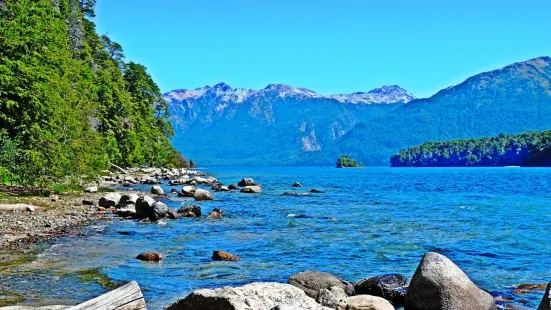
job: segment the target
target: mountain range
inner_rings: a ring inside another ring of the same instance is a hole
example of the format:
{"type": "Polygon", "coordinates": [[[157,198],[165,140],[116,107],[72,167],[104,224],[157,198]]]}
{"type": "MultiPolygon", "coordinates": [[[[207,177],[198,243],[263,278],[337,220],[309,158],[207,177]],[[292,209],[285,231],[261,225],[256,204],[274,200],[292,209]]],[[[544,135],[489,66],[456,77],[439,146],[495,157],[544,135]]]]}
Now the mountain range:
{"type": "Polygon", "coordinates": [[[171,120],[175,128],[174,145],[187,156],[204,165],[332,165],[340,154],[347,153],[368,165],[388,165],[390,156],[404,148],[430,141],[470,138],[506,133],[513,134],[531,130],[551,129],[551,61],[549,57],[541,57],[474,76],[459,85],[447,88],[427,99],[417,99],[411,94],[398,86],[386,86],[369,91],[350,94],[322,95],[308,89],[279,84],[272,84],[261,90],[233,88],[223,83],[190,90],[175,90],[164,94],[172,115],[171,120]]]}

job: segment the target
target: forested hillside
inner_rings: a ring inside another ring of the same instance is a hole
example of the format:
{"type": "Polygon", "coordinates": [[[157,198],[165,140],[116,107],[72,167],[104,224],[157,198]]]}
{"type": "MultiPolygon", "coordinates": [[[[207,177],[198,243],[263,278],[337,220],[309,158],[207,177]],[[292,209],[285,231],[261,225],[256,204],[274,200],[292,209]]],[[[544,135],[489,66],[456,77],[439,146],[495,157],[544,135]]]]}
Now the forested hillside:
{"type": "Polygon", "coordinates": [[[445,89],[430,98],[415,100],[387,114],[357,125],[341,138],[335,145],[335,151],[346,153],[368,165],[388,165],[388,158],[400,150],[430,141],[444,141],[462,139],[478,138],[502,134],[518,134],[529,131],[541,131],[551,129],[551,57],[541,57],[527,61],[513,64],[497,70],[476,75],[456,86],[445,89]]]}
{"type": "Polygon", "coordinates": [[[174,133],[168,118],[168,108],[158,88],[144,66],[125,60],[122,46],[104,35],[98,35],[93,22],[95,0],[0,0],[0,168],[2,175],[20,182],[48,181],[69,177],[93,176],[100,170],[109,167],[110,163],[122,166],[150,165],[159,166],[178,166],[186,163],[171,145],[169,139],[174,133]]]}
{"type": "Polygon", "coordinates": [[[398,154],[391,157],[390,162],[393,167],[447,167],[472,166],[551,166],[551,130],[541,132],[531,132],[518,135],[499,135],[495,137],[444,142],[429,142],[402,151],[398,154]]]}

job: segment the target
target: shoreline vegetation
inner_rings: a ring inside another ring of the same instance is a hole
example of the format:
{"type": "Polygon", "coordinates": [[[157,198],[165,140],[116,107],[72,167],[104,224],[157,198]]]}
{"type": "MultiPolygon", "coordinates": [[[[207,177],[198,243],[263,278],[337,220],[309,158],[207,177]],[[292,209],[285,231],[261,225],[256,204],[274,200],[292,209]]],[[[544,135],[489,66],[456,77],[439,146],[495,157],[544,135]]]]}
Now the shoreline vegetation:
{"type": "Polygon", "coordinates": [[[35,1],[23,0],[0,3],[0,86],[0,181],[10,184],[31,185],[50,185],[58,182],[71,184],[94,180],[113,164],[120,166],[152,166],[174,168],[189,167],[188,163],[169,141],[174,133],[169,117],[168,107],[157,85],[144,66],[133,62],[126,62],[122,46],[105,35],[98,35],[93,21],[95,0],[84,0],[35,1]]]}
{"type": "Polygon", "coordinates": [[[501,134],[495,137],[463,140],[456,140],[444,142],[429,142],[401,151],[390,158],[391,167],[494,167],[498,166],[551,167],[551,131],[529,132],[517,135],[509,135],[501,134]]]}

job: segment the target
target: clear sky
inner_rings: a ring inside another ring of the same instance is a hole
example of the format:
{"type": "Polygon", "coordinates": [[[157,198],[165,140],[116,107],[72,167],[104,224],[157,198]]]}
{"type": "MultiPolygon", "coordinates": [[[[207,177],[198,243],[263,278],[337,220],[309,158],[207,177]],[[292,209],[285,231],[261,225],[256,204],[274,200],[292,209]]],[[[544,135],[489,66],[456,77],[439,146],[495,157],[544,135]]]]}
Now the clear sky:
{"type": "Polygon", "coordinates": [[[127,59],[145,64],[163,91],[181,88],[192,88],[224,82],[234,87],[260,89],[271,83],[280,83],[309,88],[323,94],[346,93],[369,90],[383,85],[398,84],[419,97],[429,96],[441,89],[461,82],[471,75],[498,68],[511,63],[545,55],[551,55],[551,0],[263,0],[97,0],[96,22],[99,33],[106,33],[124,47],[127,59]]]}

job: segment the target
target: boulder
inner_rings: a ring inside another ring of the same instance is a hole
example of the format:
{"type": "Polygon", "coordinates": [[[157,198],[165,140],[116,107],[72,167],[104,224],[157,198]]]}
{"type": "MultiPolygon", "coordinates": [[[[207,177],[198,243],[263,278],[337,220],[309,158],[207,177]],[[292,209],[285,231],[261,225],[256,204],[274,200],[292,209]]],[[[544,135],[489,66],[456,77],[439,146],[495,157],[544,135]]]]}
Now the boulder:
{"type": "Polygon", "coordinates": [[[458,266],[446,257],[440,254],[433,252],[428,252],[423,257],[412,278],[406,294],[405,305],[405,309],[412,310],[448,310],[475,309],[479,310],[496,309],[494,298],[488,293],[477,287],[458,266]]]}
{"type": "Polygon", "coordinates": [[[537,309],[538,310],[551,310],[551,292],[550,294],[551,286],[551,281],[547,286],[545,293],[539,306],[537,309]]]}
{"type": "Polygon", "coordinates": [[[297,182],[296,182],[292,184],[292,187],[297,187],[298,188],[302,187],[301,183],[297,182]]]}
{"type": "Polygon", "coordinates": [[[221,186],[218,188],[218,191],[225,192],[227,192],[231,190],[226,186],[221,186]]]}
{"type": "Polygon", "coordinates": [[[290,284],[304,290],[306,294],[312,298],[316,298],[320,290],[324,288],[329,289],[335,286],[341,288],[345,291],[348,296],[351,296],[355,294],[353,285],[335,276],[324,272],[306,271],[296,274],[292,275],[288,280],[288,284],[290,284]]]}
{"type": "Polygon", "coordinates": [[[402,275],[398,274],[388,274],[364,279],[353,284],[357,295],[363,294],[381,297],[390,301],[394,305],[402,305],[404,304],[406,292],[408,284],[408,279],[402,275]]]}
{"type": "Polygon", "coordinates": [[[158,201],[154,203],[152,207],[151,212],[148,217],[150,221],[157,221],[161,219],[166,217],[169,209],[168,209],[167,205],[159,201],[158,201]]]}
{"type": "Polygon", "coordinates": [[[126,176],[123,181],[127,183],[133,184],[137,184],[138,182],[134,177],[130,176],[126,176]]]}
{"type": "Polygon", "coordinates": [[[175,211],[174,210],[169,208],[166,214],[167,218],[175,220],[175,219],[179,219],[179,214],[175,211]]]}
{"type": "Polygon", "coordinates": [[[152,185],[158,184],[160,183],[156,178],[152,177],[147,177],[143,182],[143,184],[147,184],[152,185]]]}
{"type": "Polygon", "coordinates": [[[323,191],[315,189],[310,190],[311,193],[325,193],[323,191]]]}
{"type": "Polygon", "coordinates": [[[257,193],[261,193],[262,191],[260,187],[258,186],[247,186],[240,190],[242,191],[239,192],[253,194],[257,193]]]}
{"type": "Polygon", "coordinates": [[[323,307],[307,296],[304,292],[297,288],[287,284],[263,282],[265,283],[253,283],[238,287],[226,287],[215,289],[205,289],[194,291],[185,298],[178,301],[165,310],[208,310],[212,309],[221,310],[267,310],[276,309],[325,310],[330,309],[323,307]]]}
{"type": "Polygon", "coordinates": [[[223,211],[217,208],[214,208],[212,212],[206,217],[209,219],[219,219],[223,217],[223,211]]]}
{"type": "Polygon", "coordinates": [[[148,218],[152,211],[154,203],[155,205],[155,200],[152,198],[148,196],[144,196],[139,198],[138,198],[135,205],[136,207],[136,217],[139,218],[148,218]]]}
{"type": "Polygon", "coordinates": [[[180,214],[181,214],[182,217],[193,218],[201,217],[201,207],[194,205],[190,205],[182,207],[176,212],[180,214]]]}
{"type": "Polygon", "coordinates": [[[90,193],[94,193],[98,192],[98,187],[94,186],[90,187],[87,187],[85,190],[85,192],[90,193]]]}
{"type": "Polygon", "coordinates": [[[118,193],[108,193],[108,194],[101,198],[100,198],[99,202],[99,206],[102,207],[106,208],[115,207],[118,205],[121,199],[121,195],[118,193]]]}
{"type": "Polygon", "coordinates": [[[155,252],[147,252],[145,253],[139,254],[136,258],[136,259],[144,261],[148,261],[157,262],[163,260],[164,258],[161,253],[155,252]]]}
{"type": "Polygon", "coordinates": [[[380,297],[368,295],[359,295],[357,296],[349,297],[345,299],[341,300],[336,309],[339,310],[395,310],[394,306],[388,301],[380,297]]]}
{"type": "Polygon", "coordinates": [[[197,189],[194,195],[194,197],[196,201],[200,201],[213,200],[213,195],[209,191],[201,189],[197,189]]]}
{"type": "Polygon", "coordinates": [[[163,189],[160,186],[156,185],[154,186],[152,186],[151,191],[152,194],[160,195],[164,195],[165,194],[163,189]]]}
{"type": "Polygon", "coordinates": [[[240,187],[255,186],[256,184],[252,178],[245,178],[238,182],[238,186],[240,187]]]}
{"type": "Polygon", "coordinates": [[[185,186],[182,188],[181,195],[178,196],[185,197],[194,197],[196,190],[197,189],[193,186],[185,186]]]}
{"type": "Polygon", "coordinates": [[[198,184],[209,184],[209,180],[206,179],[201,177],[195,176],[192,180],[196,182],[198,184]]]}
{"type": "Polygon", "coordinates": [[[121,217],[135,217],[136,215],[136,209],[134,205],[128,205],[128,206],[121,208],[116,211],[116,214],[121,217]]]}
{"type": "Polygon", "coordinates": [[[213,260],[218,261],[240,261],[241,259],[240,257],[227,252],[221,251],[214,251],[212,257],[213,260]]]}
{"type": "Polygon", "coordinates": [[[238,186],[234,184],[230,184],[228,187],[229,190],[238,190],[238,186]]]}
{"type": "Polygon", "coordinates": [[[346,299],[348,296],[344,290],[340,287],[335,286],[328,289],[323,288],[319,291],[315,301],[324,306],[328,307],[332,309],[336,309],[339,304],[341,300],[346,299]]]}
{"type": "Polygon", "coordinates": [[[122,196],[119,203],[120,207],[124,207],[128,205],[135,205],[139,197],[137,194],[124,194],[126,195],[122,195],[122,196]]]}

